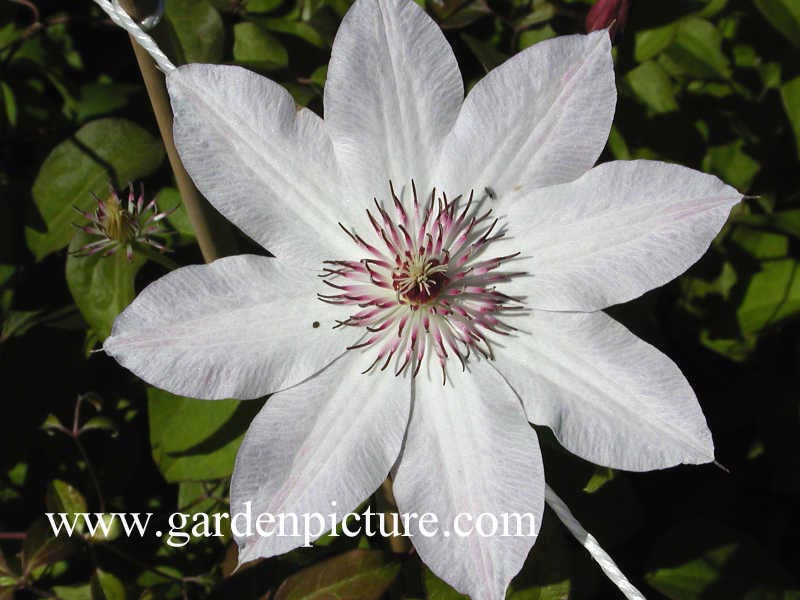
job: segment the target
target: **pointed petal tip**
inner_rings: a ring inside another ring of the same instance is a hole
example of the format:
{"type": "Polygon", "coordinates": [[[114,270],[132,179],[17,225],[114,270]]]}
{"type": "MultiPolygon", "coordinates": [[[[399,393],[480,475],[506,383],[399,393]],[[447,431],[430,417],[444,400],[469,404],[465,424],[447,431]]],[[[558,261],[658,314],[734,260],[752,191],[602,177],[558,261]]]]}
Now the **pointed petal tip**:
{"type": "Polygon", "coordinates": [[[101,348],[108,356],[115,357],[115,352],[113,348],[117,340],[117,336],[114,336],[112,332],[104,341],[101,348]]]}
{"type": "Polygon", "coordinates": [[[727,474],[731,474],[732,472],[730,469],[716,460],[714,460],[713,463],[714,465],[723,471],[727,474]]]}

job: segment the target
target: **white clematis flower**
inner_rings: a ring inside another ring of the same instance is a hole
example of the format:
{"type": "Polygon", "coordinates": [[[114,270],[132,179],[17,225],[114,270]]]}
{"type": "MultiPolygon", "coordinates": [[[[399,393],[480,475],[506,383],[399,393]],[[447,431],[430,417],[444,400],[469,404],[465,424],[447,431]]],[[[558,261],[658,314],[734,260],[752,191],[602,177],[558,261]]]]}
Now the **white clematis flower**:
{"type": "MultiPolygon", "coordinates": [[[[272,396],[251,425],[238,455],[231,491],[232,513],[252,501],[252,513],[329,513],[334,500],[340,515],[358,507],[391,472],[399,511],[436,514],[441,524],[461,513],[532,513],[540,521],[546,490],[534,424],[549,426],[567,449],[596,464],[637,471],[713,461],[712,438],[692,389],[673,362],[602,312],[608,306],[630,300],[677,277],[704,253],[741,194],[716,178],[683,167],[652,161],[613,162],[592,168],[607,139],[617,99],[608,33],[559,37],[524,50],[484,77],[465,98],[456,59],[438,27],[412,0],[357,0],[345,17],[334,43],[324,95],[324,121],[306,109],[297,110],[291,96],[278,84],[238,67],[194,64],[170,71],[167,80],[175,114],[175,138],[182,160],[200,190],[220,212],[276,257],[238,256],[176,270],[146,288],[117,320],[103,348],[145,381],[177,394],[208,399],[272,396]]],[[[423,561],[454,588],[477,599],[500,599],[532,547],[534,537],[416,536],[412,540],[423,561]]],[[[283,553],[303,543],[301,536],[238,538],[241,562],[283,553]]]]}

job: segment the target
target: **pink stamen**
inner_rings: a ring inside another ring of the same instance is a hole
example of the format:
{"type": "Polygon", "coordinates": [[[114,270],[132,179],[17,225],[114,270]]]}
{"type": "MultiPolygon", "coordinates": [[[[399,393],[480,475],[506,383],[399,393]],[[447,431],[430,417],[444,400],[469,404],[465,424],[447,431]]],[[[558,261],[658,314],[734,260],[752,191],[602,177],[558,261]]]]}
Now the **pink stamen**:
{"type": "Polygon", "coordinates": [[[397,376],[409,370],[416,376],[428,356],[439,364],[445,382],[447,361],[452,353],[464,369],[472,351],[488,360],[494,358],[489,335],[507,335],[516,329],[502,321],[503,315],[522,309],[517,300],[495,290],[494,285],[521,274],[499,270],[519,254],[483,258],[492,241],[504,236],[490,210],[481,211],[482,200],[476,200],[472,192],[464,202],[461,196],[449,200],[443,192],[438,198],[435,188],[421,203],[413,180],[410,205],[406,206],[390,181],[389,190],[394,208],[394,216],[375,198],[375,213],[366,211],[369,228],[376,239],[368,241],[351,228],[340,227],[357,246],[371,257],[360,261],[326,260],[321,275],[323,282],[338,293],[318,295],[321,301],[359,308],[336,326],[362,327],[368,334],[348,350],[375,350],[374,358],[364,372],[374,369],[387,370],[391,364],[397,376]]]}

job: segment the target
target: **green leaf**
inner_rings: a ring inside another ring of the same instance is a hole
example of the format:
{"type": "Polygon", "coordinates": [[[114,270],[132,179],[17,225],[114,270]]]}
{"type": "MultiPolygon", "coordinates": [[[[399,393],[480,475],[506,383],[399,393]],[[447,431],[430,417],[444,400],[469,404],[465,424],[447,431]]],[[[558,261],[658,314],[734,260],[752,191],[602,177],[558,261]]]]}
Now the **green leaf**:
{"type": "Polygon", "coordinates": [[[647,574],[646,578],[649,584],[670,598],[685,600],[702,598],[704,590],[710,587],[720,578],[719,571],[737,550],[737,545],[733,543],[710,549],[704,553],[702,557],[673,568],[663,568],[647,574]]]}
{"type": "Polygon", "coordinates": [[[81,584],[83,585],[61,586],[55,586],[51,589],[59,600],[93,600],[92,596],[92,592],[90,584],[81,584]]]}
{"type": "Polygon", "coordinates": [[[28,464],[24,462],[19,462],[10,469],[7,474],[9,480],[13,485],[20,486],[24,485],[28,476],[28,464]]]}
{"type": "Polygon", "coordinates": [[[798,157],[800,157],[800,77],[796,77],[782,85],[780,89],[784,110],[788,118],[795,136],[796,146],[798,157]]]}
{"type": "Polygon", "coordinates": [[[40,323],[44,317],[43,311],[39,310],[27,311],[20,311],[12,310],[5,315],[0,330],[0,343],[1,343],[13,337],[21,336],[40,323]]]}
{"type": "Polygon", "coordinates": [[[187,243],[192,242],[195,238],[194,231],[185,208],[182,202],[179,191],[175,188],[169,187],[164,187],[155,196],[156,203],[160,212],[170,212],[166,218],[167,222],[175,229],[180,236],[180,243],[187,243]]]}
{"type": "Polygon", "coordinates": [[[774,89],[780,87],[782,80],[782,68],[780,63],[776,62],[768,62],[757,65],[757,69],[762,80],[765,89],[774,89]]]}
{"type": "Polygon", "coordinates": [[[54,536],[48,520],[44,519],[36,521],[28,530],[22,548],[22,558],[23,574],[30,574],[39,567],[49,565],[65,559],[72,555],[78,547],[75,540],[63,533],[58,536],[54,536]]]}
{"type": "MultiPolygon", "coordinates": [[[[775,225],[781,221],[780,212],[774,215],[744,215],[736,219],[737,225],[729,236],[730,241],[749,255],[751,263],[756,261],[755,272],[749,273],[751,269],[734,272],[732,267],[725,268],[718,281],[704,282],[700,280],[693,280],[688,291],[693,299],[700,300],[706,295],[719,294],[725,300],[731,297],[741,298],[732,316],[735,330],[715,334],[714,329],[704,329],[701,333],[701,343],[735,361],[743,361],[755,349],[759,334],[767,327],[800,314],[800,263],[791,257],[791,241],[787,235],[765,229],[770,228],[781,229],[775,225]],[[734,285],[736,290],[743,290],[742,294],[731,295],[734,285]]],[[[702,302],[695,306],[690,298],[688,309],[702,316],[702,302]]],[[[792,218],[787,218],[785,225],[788,230],[792,228],[792,218]]],[[[741,259],[738,264],[748,264],[741,259]]]]}
{"type": "Polygon", "coordinates": [[[716,15],[722,11],[728,4],[728,0],[702,0],[707,4],[704,8],[698,12],[698,15],[707,18],[712,17],[716,15]]]}
{"type": "Polygon", "coordinates": [[[115,576],[98,568],[95,570],[90,583],[92,600],[125,600],[126,596],[125,588],[121,581],[115,576]]]}
{"type": "Polygon", "coordinates": [[[270,18],[257,21],[267,29],[271,31],[294,36],[300,38],[318,48],[322,48],[327,45],[327,41],[317,29],[308,23],[296,21],[286,18],[270,18]]]}
{"type": "Polygon", "coordinates": [[[170,0],[166,4],[165,16],[167,23],[171,28],[177,43],[179,55],[176,59],[181,63],[190,63],[194,62],[215,63],[221,62],[224,56],[225,38],[224,24],[218,11],[206,0],[170,0]]]}
{"type": "Polygon", "coordinates": [[[242,402],[230,400],[204,401],[177,396],[155,388],[147,388],[151,446],[153,457],[165,479],[170,482],[212,480],[226,477],[231,474],[236,453],[248,425],[263,404],[257,400],[242,402]]]}
{"type": "Polygon", "coordinates": [[[789,241],[787,237],[778,233],[760,231],[749,227],[737,226],[730,236],[732,241],[738,246],[754,258],[761,260],[765,260],[778,259],[786,257],[789,249],[789,241]]]}
{"type": "Polygon", "coordinates": [[[319,87],[319,90],[322,91],[324,87],[327,77],[327,65],[323,65],[315,69],[312,73],[309,78],[312,83],[319,87]]]}
{"type": "Polygon", "coordinates": [[[16,581],[17,577],[16,573],[11,569],[7,563],[3,554],[2,549],[0,549],[0,578],[8,578],[1,581],[6,581],[6,583],[0,583],[0,586],[4,585],[8,585],[7,579],[8,580],[16,581]]]}
{"type": "Polygon", "coordinates": [[[493,46],[474,37],[462,32],[461,37],[486,71],[488,72],[505,61],[508,57],[493,46]]]}
{"type": "Polygon", "coordinates": [[[726,40],[736,40],[739,35],[739,31],[741,23],[741,17],[743,13],[739,12],[733,12],[735,13],[728,14],[718,19],[716,26],[722,38],[726,40]]]}
{"type": "Polygon", "coordinates": [[[427,600],[468,600],[468,596],[460,594],[434,574],[429,568],[425,567],[424,570],[423,580],[425,588],[427,600]]]}
{"type": "Polygon", "coordinates": [[[112,513],[94,513],[95,517],[99,516],[104,525],[99,523],[93,535],[89,538],[91,542],[101,544],[111,542],[120,538],[123,534],[123,527],[120,520],[112,513]]]}
{"type": "Polygon", "coordinates": [[[75,70],[80,70],[84,67],[82,58],[77,49],[72,36],[65,22],[58,22],[49,26],[44,30],[48,39],[48,46],[56,48],[55,54],[64,61],[65,65],[75,70]]]}
{"type": "Polygon", "coordinates": [[[282,3],[282,0],[247,0],[244,6],[247,13],[268,13],[280,7],[282,3]]]}
{"type": "MultiPolygon", "coordinates": [[[[69,516],[69,521],[73,519],[75,513],[87,512],[87,504],[81,492],[66,482],[57,479],[52,481],[48,484],[45,499],[46,506],[49,512],[58,513],[67,513],[69,516]]],[[[79,521],[79,526],[83,525],[83,521],[79,521]]]]}
{"type": "Polygon", "coordinates": [[[298,107],[305,107],[315,98],[321,94],[311,86],[293,82],[285,82],[281,84],[292,96],[295,103],[298,107]]]}
{"type": "Polygon", "coordinates": [[[551,513],[544,518],[536,544],[538,551],[531,553],[519,575],[512,582],[508,596],[508,600],[563,600],[570,597],[571,581],[573,567],[570,550],[570,541],[566,539],[563,529],[551,513]]]}
{"type": "Polygon", "coordinates": [[[208,482],[184,481],[179,484],[177,504],[179,511],[191,514],[216,512],[214,509],[222,507],[227,490],[225,484],[218,482],[208,482]]]}
{"type": "Polygon", "coordinates": [[[664,69],[657,63],[653,61],[647,61],[632,70],[625,76],[625,80],[639,100],[655,114],[672,112],[678,109],[678,104],[675,98],[675,90],[672,82],[664,69]]]}
{"type": "Polygon", "coordinates": [[[513,592],[508,596],[509,600],[565,600],[570,597],[571,584],[569,580],[538,586],[530,587],[523,590],[513,592]]]}
{"type": "Polygon", "coordinates": [[[740,328],[744,334],[760,331],[766,327],[784,319],[800,314],[800,263],[790,258],[771,260],[762,262],[760,271],[754,274],[748,284],[743,298],[737,310],[737,316],[740,328]]]}
{"type": "Polygon", "coordinates": [[[769,23],[789,40],[794,46],[800,46],[800,3],[796,0],[755,0],[755,5],[769,23]]]}
{"type": "Polygon", "coordinates": [[[557,11],[556,6],[548,2],[538,1],[540,2],[535,2],[531,10],[521,19],[516,23],[515,27],[518,29],[524,29],[537,24],[548,21],[554,18],[557,11]]]}
{"type": "Polygon", "coordinates": [[[589,480],[583,488],[584,493],[592,494],[596,492],[606,484],[613,480],[617,473],[612,469],[604,467],[597,467],[589,480]]]}
{"type": "MultiPolygon", "coordinates": [[[[214,515],[225,513],[230,509],[226,498],[228,483],[224,479],[215,481],[181,481],[178,488],[177,511],[189,515],[202,515],[202,519],[209,523],[208,531],[216,537],[217,529],[214,515]]],[[[229,540],[232,534],[230,528],[230,519],[220,519],[220,526],[221,540],[229,540]]],[[[201,535],[195,536],[192,531],[188,542],[192,544],[201,543],[208,540],[201,535]]],[[[184,530],[188,533],[198,524],[204,522],[191,520],[184,530]]]]}
{"type": "Polygon", "coordinates": [[[81,314],[92,329],[103,339],[109,335],[115,318],[128,306],[135,296],[134,280],[138,271],[146,260],[135,252],[132,261],[128,261],[124,249],[119,249],[110,256],[103,256],[101,252],[91,256],[78,256],[74,254],[81,246],[94,238],[82,232],[78,232],[70,245],[70,253],[66,262],[66,278],[69,289],[81,314]]]}
{"type": "Polygon", "coordinates": [[[670,23],[670,24],[651,29],[637,31],[635,35],[634,48],[634,56],[637,62],[644,62],[652,59],[665,50],[671,45],[676,35],[677,29],[677,23],[670,23]]]}
{"type": "Polygon", "coordinates": [[[733,49],[734,64],[738,67],[753,68],[757,66],[761,61],[761,60],[753,46],[748,44],[737,44],[733,49]]]}
{"type": "Polygon", "coordinates": [[[722,50],[722,38],[716,27],[710,22],[700,18],[692,17],[679,22],[673,42],[664,55],[668,60],[667,64],[671,66],[687,76],[701,79],[726,80],[731,77],[731,67],[728,59],[722,50]]]}
{"type": "Polygon", "coordinates": [[[174,583],[176,579],[178,580],[183,577],[183,573],[177,569],[168,565],[156,565],[151,569],[145,570],[136,580],[137,585],[147,588],[170,583],[174,583]]]}
{"type": "Polygon", "coordinates": [[[5,82],[0,80],[0,90],[7,120],[11,127],[15,127],[17,123],[18,112],[16,100],[12,88],[5,82]]]}
{"type": "Polygon", "coordinates": [[[734,267],[730,262],[724,262],[718,274],[712,279],[706,279],[697,277],[685,276],[679,280],[684,287],[689,302],[685,305],[689,310],[702,315],[702,308],[693,306],[696,301],[705,299],[711,296],[716,295],[727,301],[730,296],[730,294],[738,280],[738,276],[734,267]]]}
{"type": "Polygon", "coordinates": [[[81,86],[79,96],[73,108],[75,113],[75,119],[80,122],[84,122],[92,118],[109,114],[126,106],[131,96],[139,92],[142,88],[136,85],[106,82],[98,82],[81,86]]]}
{"type": "Polygon", "coordinates": [[[792,209],[790,210],[780,211],[765,215],[741,215],[736,218],[737,223],[745,224],[752,227],[761,228],[772,229],[800,238],[800,209],[792,209]]]}
{"type": "Polygon", "coordinates": [[[442,29],[452,29],[463,28],[484,17],[492,13],[485,0],[473,0],[462,7],[439,23],[442,29]]]}
{"type": "Polygon", "coordinates": [[[533,29],[522,32],[519,37],[518,44],[518,50],[524,49],[544,40],[553,38],[557,35],[554,29],[549,24],[537,29],[533,29]]]}
{"type": "Polygon", "coordinates": [[[10,284],[14,277],[14,275],[17,271],[17,267],[13,265],[0,265],[0,289],[7,287],[10,284]]]}
{"type": "Polygon", "coordinates": [[[744,143],[741,139],[729,144],[709,147],[702,164],[703,170],[717,175],[726,182],[742,191],[747,190],[761,169],[760,163],[743,151],[744,143]]]}
{"type": "Polygon", "coordinates": [[[90,418],[80,426],[80,433],[93,430],[99,430],[109,432],[114,437],[118,434],[118,430],[112,419],[108,417],[99,415],[95,415],[90,418]]]}
{"type": "Polygon", "coordinates": [[[285,68],[288,64],[288,54],[282,43],[256,23],[248,22],[243,22],[234,25],[234,43],[233,52],[235,61],[241,65],[258,70],[267,71],[285,68]]]}
{"type": "Polygon", "coordinates": [[[626,141],[617,127],[612,125],[607,144],[609,150],[615,159],[620,160],[630,160],[631,156],[631,153],[626,141]]]}
{"type": "MultiPolygon", "coordinates": [[[[5,592],[9,588],[15,588],[19,582],[19,578],[15,576],[3,575],[0,571],[0,594],[5,592]]],[[[0,600],[4,596],[0,595],[0,600]]],[[[10,597],[13,598],[13,595],[10,597]]]]}
{"type": "Polygon", "coordinates": [[[40,428],[52,435],[57,431],[64,433],[69,432],[71,435],[71,431],[65,427],[56,414],[50,413],[45,418],[40,428]]]}
{"type": "Polygon", "coordinates": [[[743,533],[712,521],[686,521],[657,541],[650,562],[655,565],[644,577],[650,585],[670,599],[679,600],[699,600],[707,598],[790,598],[791,592],[783,592],[794,587],[791,576],[770,559],[769,555],[743,533]]]}
{"type": "Polygon", "coordinates": [[[107,195],[109,182],[118,187],[156,171],[163,159],[163,148],[159,140],[137,125],[125,119],[110,118],[93,121],[80,128],[73,137],[56,146],[41,165],[32,189],[34,202],[43,220],[45,229],[41,231],[29,226],[26,230],[27,243],[37,260],[66,246],[73,236],[76,216],[73,206],[88,211],[94,203],[91,193],[107,195]]]}
{"type": "Polygon", "coordinates": [[[275,594],[274,600],[320,600],[334,598],[357,598],[361,600],[379,600],[397,576],[401,565],[381,551],[367,550],[352,550],[302,570],[286,579],[275,594]]]}

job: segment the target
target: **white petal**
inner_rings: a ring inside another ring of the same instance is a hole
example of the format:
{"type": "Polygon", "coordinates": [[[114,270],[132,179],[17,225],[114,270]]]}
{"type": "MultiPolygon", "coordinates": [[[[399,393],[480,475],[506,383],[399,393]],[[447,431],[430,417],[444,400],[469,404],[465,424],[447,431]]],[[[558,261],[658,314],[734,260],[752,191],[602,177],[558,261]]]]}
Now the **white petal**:
{"type": "Polygon", "coordinates": [[[388,193],[388,180],[392,180],[396,187],[408,185],[413,177],[419,189],[429,191],[431,169],[443,139],[452,126],[463,98],[463,84],[454,54],[439,28],[415,2],[408,0],[357,0],[344,18],[333,45],[324,98],[324,116],[343,169],[347,169],[348,178],[366,205],[374,196],[388,193]]]}
{"type": "Polygon", "coordinates": [[[308,109],[298,110],[288,92],[278,84],[239,67],[198,64],[190,64],[168,74],[167,81],[175,117],[175,139],[182,161],[198,188],[221,213],[254,240],[283,260],[319,267],[322,260],[338,257],[336,248],[350,248],[336,222],[349,220],[347,196],[339,191],[340,180],[331,143],[321,120],[308,109]]]}
{"type": "MultiPolygon", "coordinates": [[[[473,600],[498,600],[504,598],[509,581],[520,570],[536,536],[519,535],[482,537],[475,532],[465,537],[457,536],[453,520],[461,513],[468,514],[459,521],[463,529],[476,524],[484,512],[485,532],[490,532],[492,517],[497,519],[502,534],[503,514],[533,515],[533,533],[538,534],[544,503],[544,474],[538,442],[534,431],[528,424],[518,398],[489,363],[471,361],[467,374],[454,367],[448,371],[449,383],[443,387],[440,380],[427,380],[422,374],[416,378],[415,393],[407,437],[394,478],[394,492],[400,512],[433,513],[438,519],[439,533],[429,537],[422,534],[418,521],[411,520],[412,541],[422,560],[441,578],[462,593],[469,594],[473,600]]],[[[528,532],[528,519],[523,518],[523,532],[528,532]]]]}
{"type": "Polygon", "coordinates": [[[517,265],[529,274],[502,291],[525,294],[529,306],[550,310],[593,311],[630,300],[679,276],[703,255],[724,224],[731,209],[742,197],[738,192],[715,177],[676,165],[650,161],[620,161],[599,165],[574,182],[530,192],[509,207],[506,214],[510,236],[502,245],[521,252],[524,258],[517,265]]]}
{"type": "Polygon", "coordinates": [[[246,255],[222,258],[208,265],[193,265],[176,270],[149,285],[115,321],[111,334],[103,348],[121,364],[149,383],[176,394],[205,399],[236,398],[256,398],[294,384],[317,372],[340,355],[353,340],[340,330],[334,331],[335,319],[341,318],[340,309],[317,300],[315,275],[283,265],[278,259],[246,255]]]}
{"type": "Polygon", "coordinates": [[[523,400],[530,422],[551,427],[559,441],[573,453],[596,464],[635,471],[658,469],[682,463],[697,464],[713,461],[714,457],[711,435],[700,407],[690,386],[676,365],[666,356],[631,333],[627,329],[604,313],[561,313],[534,311],[520,326],[525,330],[509,340],[505,348],[496,349],[498,369],[523,400]]]}
{"type": "Polygon", "coordinates": [[[533,188],[571,181],[592,167],[605,146],[615,109],[616,95],[610,40],[605,30],[587,35],[562,36],[539,43],[519,53],[485,76],[468,94],[455,125],[444,145],[436,183],[452,196],[472,190],[481,194],[488,187],[500,198],[520,186],[533,188]]]}
{"type": "Polygon", "coordinates": [[[262,513],[274,515],[298,515],[298,531],[287,529],[284,536],[259,536],[253,522],[253,536],[237,536],[240,564],[254,559],[283,553],[315,539],[331,527],[330,513],[336,513],[336,522],[353,510],[381,485],[397,458],[408,421],[411,391],[409,378],[398,379],[387,373],[361,374],[364,365],[360,355],[349,353],[308,381],[271,397],[250,426],[237,456],[231,487],[231,513],[245,511],[245,503],[250,501],[253,521],[262,513]],[[325,516],[325,523],[322,527],[310,516],[309,527],[305,526],[304,514],[325,516]]]}

